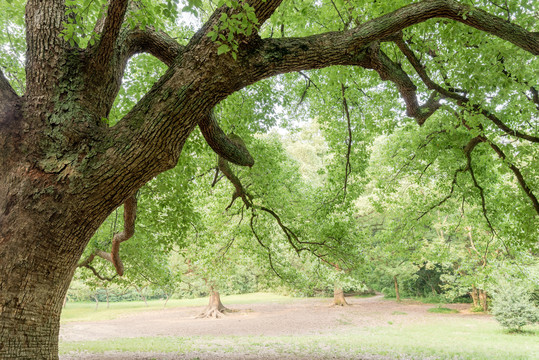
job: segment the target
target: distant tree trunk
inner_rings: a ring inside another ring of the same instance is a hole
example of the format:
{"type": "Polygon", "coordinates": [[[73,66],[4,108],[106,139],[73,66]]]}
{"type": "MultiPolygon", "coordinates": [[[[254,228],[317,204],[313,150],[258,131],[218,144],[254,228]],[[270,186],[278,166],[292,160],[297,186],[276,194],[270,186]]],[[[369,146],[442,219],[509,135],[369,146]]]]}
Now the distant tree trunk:
{"type": "Polygon", "coordinates": [[[146,298],[144,294],[143,293],[143,288],[139,288],[138,286],[135,286],[135,288],[141,298],[144,302],[146,307],[148,307],[147,299],[146,298]]]}
{"type": "Polygon", "coordinates": [[[479,298],[481,306],[482,307],[484,312],[487,312],[488,310],[487,294],[486,291],[480,289],[478,292],[479,294],[479,298]]]}
{"type": "Polygon", "coordinates": [[[336,285],[335,284],[334,290],[333,305],[336,306],[347,306],[349,305],[346,300],[345,298],[343,289],[336,285]]]}
{"type": "Polygon", "coordinates": [[[95,295],[94,293],[94,299],[96,303],[95,310],[96,311],[98,310],[99,300],[97,292],[95,295]]]}
{"type": "Polygon", "coordinates": [[[210,292],[209,304],[200,315],[196,316],[196,318],[218,318],[222,317],[225,313],[234,311],[225,307],[222,303],[220,299],[220,295],[218,291],[213,290],[213,287],[210,292]]]}
{"type": "Polygon", "coordinates": [[[109,298],[109,292],[108,288],[105,288],[106,296],[107,309],[111,308],[110,307],[109,298]]]}
{"type": "Polygon", "coordinates": [[[472,298],[474,308],[475,308],[479,307],[479,302],[478,291],[474,284],[473,286],[472,284],[472,290],[470,293],[470,294],[472,298]]]}
{"type": "Polygon", "coordinates": [[[63,308],[65,308],[67,303],[67,293],[64,297],[63,306],[63,308]]]}
{"type": "Polygon", "coordinates": [[[168,293],[164,293],[165,297],[165,302],[163,307],[167,307],[166,306],[170,297],[168,293]]]}
{"type": "Polygon", "coordinates": [[[400,299],[400,295],[398,282],[397,277],[395,274],[393,277],[395,290],[396,294],[396,301],[398,302],[402,301],[400,299]]]}

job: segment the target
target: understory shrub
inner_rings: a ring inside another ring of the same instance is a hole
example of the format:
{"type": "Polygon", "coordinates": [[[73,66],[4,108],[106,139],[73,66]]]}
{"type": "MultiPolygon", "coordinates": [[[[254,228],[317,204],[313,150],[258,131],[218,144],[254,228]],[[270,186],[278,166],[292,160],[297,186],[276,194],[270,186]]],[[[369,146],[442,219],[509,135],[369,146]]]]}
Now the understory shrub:
{"type": "Polygon", "coordinates": [[[492,313],[500,324],[511,331],[516,332],[521,331],[523,326],[539,322],[539,309],[531,299],[531,295],[528,289],[514,281],[504,281],[497,284],[498,288],[493,292],[492,313]]]}

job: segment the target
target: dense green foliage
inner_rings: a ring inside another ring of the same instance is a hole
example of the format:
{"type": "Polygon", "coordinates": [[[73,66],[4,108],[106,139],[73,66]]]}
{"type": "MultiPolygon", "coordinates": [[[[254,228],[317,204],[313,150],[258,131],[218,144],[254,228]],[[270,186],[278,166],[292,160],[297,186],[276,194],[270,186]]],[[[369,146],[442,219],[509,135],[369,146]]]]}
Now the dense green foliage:
{"type": "Polygon", "coordinates": [[[512,331],[520,331],[525,325],[532,324],[539,322],[539,307],[531,301],[530,290],[523,285],[512,279],[512,281],[499,281],[493,296],[493,301],[492,312],[501,325],[512,331]]]}
{"type": "MultiPolygon", "coordinates": [[[[136,235],[122,246],[121,253],[127,268],[124,278],[116,277],[110,264],[96,257],[92,268],[123,291],[131,287],[152,289],[157,295],[200,296],[213,286],[228,294],[273,289],[308,295],[330,292],[336,284],[352,292],[370,288],[395,296],[395,278],[404,296],[439,297],[446,301],[469,301],[472,288],[496,292],[494,311],[498,314],[520,296],[508,295],[496,283],[500,268],[523,274],[537,264],[539,216],[526,189],[535,197],[539,189],[539,147],[517,133],[539,138],[538,58],[499,38],[447,19],[433,19],[403,30],[402,39],[378,44],[392,62],[408,74],[422,104],[433,95],[441,107],[420,126],[410,115],[394,82],[382,80],[380,74],[370,69],[340,66],[283,75],[260,81],[229,96],[214,111],[223,129],[241,136],[256,162],[252,169],[233,168],[256,206],[249,207],[239,199],[230,204],[234,188],[221,174],[213,182],[217,161],[198,130],[191,135],[176,168],[160,175],[139,191],[136,235]],[[436,93],[424,79],[425,75],[454,96],[436,93]],[[402,44],[421,61],[420,69],[413,64],[413,56],[406,56],[402,44]]],[[[207,35],[218,44],[218,53],[235,61],[240,44],[236,38],[258,31],[262,38],[299,37],[350,28],[405,6],[414,1],[285,1],[261,28],[251,7],[244,2],[228,1],[145,1],[128,18],[131,27],[153,26],[167,31],[183,45],[219,4],[243,9],[232,16],[223,14],[220,25],[207,35]]],[[[0,19],[7,30],[0,33],[0,67],[18,94],[25,91],[23,1],[14,0],[0,3],[0,19]]],[[[131,58],[120,91],[107,122],[111,127],[136,104],[166,70],[166,66],[147,54],[131,58]]],[[[93,25],[106,1],[69,2],[72,21],[65,24],[64,37],[82,49],[96,41],[93,25]]],[[[533,32],[539,31],[537,1],[464,1],[464,3],[508,20],[533,32]]],[[[106,220],[87,247],[86,257],[97,249],[109,252],[113,234],[123,228],[121,207],[106,220]]],[[[76,275],[92,289],[108,286],[108,280],[97,280],[90,268],[81,268],[76,275]]],[[[522,322],[510,322],[508,327],[519,327],[522,322]]]]}

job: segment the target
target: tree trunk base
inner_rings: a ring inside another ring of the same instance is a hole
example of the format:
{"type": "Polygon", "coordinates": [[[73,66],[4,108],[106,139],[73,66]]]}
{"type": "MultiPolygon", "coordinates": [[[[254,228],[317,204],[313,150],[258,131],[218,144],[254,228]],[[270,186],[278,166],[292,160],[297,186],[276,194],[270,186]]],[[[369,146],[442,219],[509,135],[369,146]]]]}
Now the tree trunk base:
{"type": "Polygon", "coordinates": [[[337,288],[337,286],[334,290],[334,295],[333,302],[331,306],[350,306],[350,304],[348,304],[345,298],[343,289],[341,288],[337,288]]]}
{"type": "Polygon", "coordinates": [[[205,310],[194,318],[213,318],[215,319],[223,317],[227,313],[237,312],[237,310],[227,309],[222,303],[220,299],[219,291],[210,291],[210,297],[208,306],[204,309],[205,310]]]}

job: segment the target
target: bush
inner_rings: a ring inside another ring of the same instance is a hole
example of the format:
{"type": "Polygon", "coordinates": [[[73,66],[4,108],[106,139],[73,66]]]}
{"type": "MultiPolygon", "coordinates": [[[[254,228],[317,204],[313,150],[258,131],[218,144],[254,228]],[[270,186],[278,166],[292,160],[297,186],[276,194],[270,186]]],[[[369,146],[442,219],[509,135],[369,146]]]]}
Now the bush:
{"type": "Polygon", "coordinates": [[[521,331],[522,327],[528,324],[533,324],[539,321],[539,308],[532,302],[530,293],[526,288],[514,282],[509,282],[505,281],[499,285],[498,289],[493,294],[492,312],[498,322],[503,326],[511,331],[521,331]]]}

